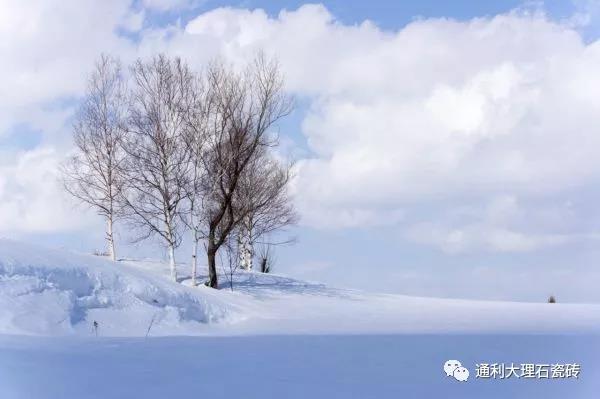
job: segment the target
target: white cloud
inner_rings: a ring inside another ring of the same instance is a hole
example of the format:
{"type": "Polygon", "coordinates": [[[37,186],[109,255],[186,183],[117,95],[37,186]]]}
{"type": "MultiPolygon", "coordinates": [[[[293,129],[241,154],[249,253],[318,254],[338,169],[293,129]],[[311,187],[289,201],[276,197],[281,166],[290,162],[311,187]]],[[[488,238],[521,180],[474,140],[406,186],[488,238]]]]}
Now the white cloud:
{"type": "Polygon", "coordinates": [[[572,218],[572,210],[569,202],[557,207],[540,206],[540,204],[528,205],[521,205],[514,196],[498,196],[482,207],[464,206],[445,212],[434,221],[420,222],[409,226],[403,234],[404,238],[420,244],[432,245],[448,253],[483,252],[528,252],[550,247],[554,247],[581,240],[598,240],[598,235],[594,233],[583,233],[571,231],[564,221],[572,218]]]}
{"type": "MultiPolygon", "coordinates": [[[[287,77],[287,88],[311,105],[301,126],[312,155],[300,161],[295,188],[304,223],[320,227],[343,227],[402,223],[420,201],[462,198],[466,193],[482,202],[503,192],[520,197],[549,195],[567,186],[582,186],[599,177],[600,161],[596,154],[600,139],[596,131],[600,112],[600,42],[585,43],[572,24],[552,21],[541,13],[522,11],[467,21],[429,19],[416,21],[396,31],[384,31],[370,22],[344,26],[321,5],[308,5],[271,17],[261,10],[220,8],[202,14],[184,26],[149,27],[144,25],[144,10],[134,10],[130,1],[112,0],[100,3],[89,0],[56,2],[0,0],[3,12],[0,18],[0,37],[14,37],[0,48],[1,67],[0,83],[9,95],[0,100],[0,132],[16,122],[34,123],[49,134],[61,134],[67,115],[58,116],[45,105],[58,99],[80,95],[86,72],[100,51],[112,51],[127,60],[161,51],[183,56],[198,67],[218,54],[235,64],[249,58],[260,48],[277,56],[287,77]],[[140,43],[136,45],[115,33],[118,27],[139,32],[140,43]]],[[[490,238],[481,245],[501,250],[516,250],[543,247],[560,241],[560,234],[530,240],[529,231],[499,226],[484,220],[470,222],[469,228],[438,226],[445,241],[462,242],[486,229],[490,238]]],[[[189,0],[146,0],[144,6],[160,10],[188,7],[189,0]]],[[[56,139],[45,141],[50,146],[56,139]]]]}
{"type": "Polygon", "coordinates": [[[204,1],[198,0],[143,0],[144,7],[155,10],[160,11],[168,11],[179,10],[193,7],[198,5],[204,1]]]}
{"type": "Polygon", "coordinates": [[[35,150],[17,154],[14,160],[7,165],[0,165],[0,232],[4,233],[27,232],[47,232],[69,230],[75,230],[90,226],[92,222],[90,215],[82,210],[74,212],[74,203],[66,195],[60,185],[58,173],[58,165],[63,157],[51,148],[39,148],[35,150]]]}
{"type": "Polygon", "coordinates": [[[424,223],[412,227],[405,237],[417,243],[432,245],[448,253],[460,253],[476,251],[493,252],[526,252],[533,251],[548,247],[564,244],[570,241],[572,237],[556,234],[529,234],[483,224],[476,224],[452,228],[433,223],[424,223]]]}
{"type": "MultiPolygon", "coordinates": [[[[18,126],[25,126],[25,130],[42,131],[41,146],[29,151],[12,152],[0,147],[0,232],[39,232],[73,230],[90,225],[90,214],[73,207],[74,203],[63,192],[58,181],[57,168],[70,144],[70,118],[85,85],[87,75],[101,51],[134,56],[134,44],[118,35],[118,29],[136,30],[141,22],[130,7],[132,0],[110,0],[99,2],[92,0],[30,1],[0,0],[0,60],[0,84],[3,94],[0,98],[0,144],[8,132],[14,135],[20,134],[18,126]]],[[[17,137],[12,139],[13,143],[20,143],[17,137]]]]}
{"type": "Polygon", "coordinates": [[[137,11],[131,10],[125,16],[120,24],[120,27],[129,32],[139,32],[143,27],[146,16],[146,9],[142,9],[137,11]]]}
{"type": "Polygon", "coordinates": [[[84,87],[86,74],[91,68],[94,61],[102,51],[122,53],[130,51],[131,45],[115,33],[116,28],[130,16],[129,6],[132,0],[110,0],[99,2],[92,0],[75,0],[55,1],[33,0],[24,2],[19,0],[0,0],[0,37],[2,41],[0,48],[0,82],[4,95],[0,97],[0,135],[11,126],[17,123],[43,124],[44,118],[32,118],[31,113],[39,114],[44,111],[51,113],[48,109],[55,101],[63,101],[80,95],[84,87]]]}
{"type": "MultiPolygon", "coordinates": [[[[296,188],[298,203],[307,224],[346,227],[353,218],[356,225],[385,222],[391,217],[386,208],[395,213],[424,198],[441,197],[455,198],[465,194],[487,196],[507,191],[523,195],[555,192],[565,186],[582,185],[600,174],[600,160],[595,154],[600,138],[594,131],[600,111],[600,76],[600,42],[584,43],[579,32],[566,23],[552,21],[540,12],[517,11],[491,18],[478,18],[463,22],[444,19],[418,20],[395,32],[384,31],[368,22],[350,26],[339,23],[323,6],[309,5],[294,11],[283,11],[274,19],[261,10],[222,8],[202,14],[187,25],[184,33],[178,32],[162,42],[163,46],[181,54],[202,54],[194,61],[200,63],[215,54],[237,61],[247,58],[260,47],[279,57],[286,76],[289,90],[312,101],[302,128],[314,156],[300,161],[296,188]]],[[[156,49],[154,38],[144,44],[156,49]]]]}

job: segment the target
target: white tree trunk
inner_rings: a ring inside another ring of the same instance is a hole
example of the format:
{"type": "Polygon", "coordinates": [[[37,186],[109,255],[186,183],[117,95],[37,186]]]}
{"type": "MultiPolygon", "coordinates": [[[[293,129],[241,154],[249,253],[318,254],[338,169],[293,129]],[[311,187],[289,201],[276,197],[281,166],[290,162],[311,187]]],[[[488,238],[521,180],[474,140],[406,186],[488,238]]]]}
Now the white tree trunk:
{"type": "Polygon", "coordinates": [[[198,244],[197,231],[194,227],[192,230],[193,240],[192,259],[191,272],[192,286],[196,286],[197,263],[197,254],[198,244]]]}
{"type": "Polygon", "coordinates": [[[246,257],[247,257],[245,262],[247,267],[247,270],[252,270],[253,266],[253,258],[254,256],[253,245],[250,237],[246,245],[246,257]]]}
{"type": "Polygon", "coordinates": [[[114,239],[113,232],[113,223],[112,216],[108,216],[107,219],[107,228],[106,233],[107,247],[109,258],[113,261],[117,260],[116,259],[116,255],[114,239]]]}
{"type": "Polygon", "coordinates": [[[239,264],[241,268],[247,270],[251,270],[253,265],[253,249],[251,224],[249,220],[245,220],[242,226],[238,243],[238,250],[239,264]]]}
{"type": "Polygon", "coordinates": [[[170,271],[171,277],[175,283],[177,281],[177,276],[175,256],[174,233],[173,227],[171,223],[173,219],[170,214],[167,213],[165,223],[166,236],[168,247],[168,251],[170,271]]]}
{"type": "Polygon", "coordinates": [[[171,276],[174,282],[177,282],[177,275],[175,259],[175,254],[174,245],[170,243],[168,248],[169,254],[169,261],[171,276]]]}

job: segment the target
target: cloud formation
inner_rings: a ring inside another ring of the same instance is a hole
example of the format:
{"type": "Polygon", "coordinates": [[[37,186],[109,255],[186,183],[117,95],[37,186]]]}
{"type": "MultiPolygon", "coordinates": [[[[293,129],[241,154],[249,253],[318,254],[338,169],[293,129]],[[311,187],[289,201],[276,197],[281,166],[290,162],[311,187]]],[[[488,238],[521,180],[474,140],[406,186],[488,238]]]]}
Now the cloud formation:
{"type": "Polygon", "coordinates": [[[131,17],[130,1],[120,0],[110,0],[99,2],[92,0],[75,0],[55,1],[33,0],[24,2],[19,0],[0,0],[0,35],[2,42],[0,49],[1,68],[0,83],[4,94],[0,99],[0,135],[16,123],[25,123],[47,131],[46,119],[53,120],[53,114],[57,112],[57,104],[80,96],[85,86],[87,72],[91,69],[94,61],[102,51],[124,53],[131,52],[133,47],[129,41],[116,34],[116,30],[131,17]]]}
{"type": "Polygon", "coordinates": [[[62,191],[58,169],[62,157],[51,148],[44,147],[18,154],[14,162],[7,165],[0,165],[0,234],[8,234],[28,232],[40,233],[82,229],[93,224],[93,217],[83,208],[76,208],[74,202],[62,191]]]}
{"type": "MultiPolygon", "coordinates": [[[[187,41],[216,43],[214,51],[231,60],[263,47],[280,58],[291,91],[312,101],[302,127],[313,156],[300,161],[296,192],[305,224],[321,227],[343,227],[398,223],[419,201],[436,199],[478,198],[482,204],[507,193],[515,197],[554,195],[566,188],[581,187],[597,180],[600,166],[595,150],[600,143],[596,129],[600,108],[599,42],[585,43],[571,21],[553,21],[540,11],[517,10],[500,16],[462,21],[435,19],[414,21],[396,32],[384,31],[367,21],[354,27],[341,24],[322,6],[311,5],[271,18],[263,12],[224,8],[205,13],[189,23],[183,36],[172,41],[181,45],[187,41]]],[[[432,243],[448,242],[456,251],[477,248],[506,251],[527,251],[569,242],[571,236],[549,232],[535,234],[488,224],[483,218],[458,231],[442,225],[440,221],[419,221],[410,230],[427,232],[432,243]]]]}
{"type": "Polygon", "coordinates": [[[560,221],[570,218],[571,204],[567,203],[559,207],[552,209],[555,226],[548,226],[549,218],[545,212],[547,208],[541,211],[537,209],[528,209],[520,204],[514,196],[499,196],[478,209],[466,206],[461,207],[447,211],[434,222],[418,223],[409,227],[404,233],[404,237],[417,243],[435,246],[445,252],[454,254],[475,251],[498,252],[527,252],[560,245],[567,243],[575,238],[572,234],[565,232],[565,226],[560,226],[560,221]],[[546,223],[545,227],[558,232],[551,233],[539,229],[541,224],[546,223]]]}
{"type": "Polygon", "coordinates": [[[143,0],[142,3],[145,8],[164,12],[165,11],[174,11],[189,8],[196,6],[203,2],[200,0],[143,0]]]}
{"type": "MultiPolygon", "coordinates": [[[[505,194],[513,198],[542,197],[597,181],[600,170],[598,120],[600,113],[600,41],[586,43],[572,22],[554,21],[539,11],[518,10],[499,16],[461,21],[445,19],[419,19],[395,31],[383,30],[368,21],[355,25],[343,25],[322,5],[307,5],[271,16],[261,10],[222,8],[202,13],[187,24],[140,28],[144,13],[126,1],[84,2],[62,2],[50,18],[51,5],[2,0],[9,5],[2,37],[20,32],[9,47],[0,50],[3,59],[9,58],[0,82],[15,96],[10,102],[0,99],[0,116],[11,115],[0,128],[0,136],[11,124],[27,122],[45,129],[44,111],[52,101],[78,96],[84,87],[85,73],[100,50],[111,51],[127,60],[161,51],[182,56],[198,67],[217,55],[235,64],[251,57],[259,48],[278,57],[287,79],[287,89],[308,104],[301,126],[310,154],[299,162],[295,190],[304,225],[330,228],[409,223],[406,237],[421,242],[465,248],[484,247],[510,251],[523,251],[566,242],[569,238],[551,231],[533,236],[527,230],[489,222],[484,215],[459,231],[439,220],[406,218],[421,201],[459,200],[468,196],[471,203],[486,204],[505,194]],[[137,43],[118,33],[118,28],[139,30],[137,43]],[[28,118],[35,109],[39,117],[28,118]],[[484,235],[486,240],[468,239],[484,235]],[[97,26],[86,26],[91,19],[97,26]],[[434,238],[422,240],[424,234],[434,238]]],[[[150,8],[179,7],[181,1],[147,0],[144,4],[150,8]]],[[[65,133],[55,122],[53,131],[65,133]]]]}

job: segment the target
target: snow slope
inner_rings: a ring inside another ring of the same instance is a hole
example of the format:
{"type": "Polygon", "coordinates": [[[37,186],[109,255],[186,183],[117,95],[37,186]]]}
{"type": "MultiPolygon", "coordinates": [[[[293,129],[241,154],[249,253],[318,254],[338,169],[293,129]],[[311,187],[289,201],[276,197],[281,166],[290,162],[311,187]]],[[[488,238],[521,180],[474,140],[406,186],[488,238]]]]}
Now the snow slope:
{"type": "Polygon", "coordinates": [[[218,291],[201,286],[190,288],[185,266],[180,266],[181,283],[168,281],[167,265],[153,261],[128,261],[112,262],[94,256],[47,249],[7,240],[0,240],[0,334],[57,335],[95,336],[93,322],[97,320],[99,336],[123,336],[301,334],[487,333],[600,333],[600,305],[491,302],[369,294],[358,291],[335,289],[322,284],[306,282],[275,275],[241,272],[234,276],[233,293],[225,275],[221,276],[222,289],[218,291]]]}
{"type": "Polygon", "coordinates": [[[108,332],[112,335],[144,335],[152,322],[152,332],[163,334],[184,334],[190,331],[201,331],[210,323],[228,319],[234,315],[227,310],[231,308],[209,291],[200,292],[191,288],[172,283],[161,277],[143,272],[125,264],[115,263],[93,256],[73,254],[65,251],[51,250],[8,240],[0,240],[0,333],[11,334],[61,335],[70,334],[91,335],[94,321],[98,321],[100,332],[108,332]]]}

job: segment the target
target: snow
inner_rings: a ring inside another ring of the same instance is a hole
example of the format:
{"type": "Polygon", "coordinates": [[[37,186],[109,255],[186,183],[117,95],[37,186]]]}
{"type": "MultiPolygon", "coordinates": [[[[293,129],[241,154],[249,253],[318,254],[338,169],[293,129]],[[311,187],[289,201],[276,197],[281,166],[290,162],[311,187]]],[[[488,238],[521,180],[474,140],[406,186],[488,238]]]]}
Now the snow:
{"type": "Polygon", "coordinates": [[[184,334],[189,331],[202,331],[208,324],[233,317],[230,308],[212,293],[205,290],[201,293],[197,290],[170,282],[159,276],[146,273],[128,265],[109,261],[95,256],[74,254],[65,251],[51,250],[8,240],[0,240],[0,333],[8,334],[61,335],[88,335],[92,333],[93,322],[97,321],[101,332],[123,336],[144,335],[152,321],[152,332],[164,335],[171,334],[184,334]]]}
{"type": "Polygon", "coordinates": [[[95,256],[42,248],[29,244],[0,239],[0,397],[10,399],[48,399],[204,397],[215,398],[421,398],[594,398],[600,386],[600,304],[559,304],[476,301],[374,294],[337,288],[277,275],[241,271],[234,275],[232,292],[225,272],[220,276],[221,290],[190,286],[189,269],[180,264],[178,284],[169,280],[169,264],[152,260],[124,260],[113,262],[95,256]],[[489,381],[474,378],[477,362],[534,363],[580,363],[581,375],[579,379],[489,381]],[[446,377],[442,367],[447,359],[459,359],[472,375],[464,384],[446,377]],[[98,322],[97,335],[92,325],[98,322]]]}
{"type": "Polygon", "coordinates": [[[296,280],[282,276],[243,271],[234,274],[233,292],[229,288],[229,283],[225,274],[220,276],[222,289],[218,291],[202,286],[191,287],[187,267],[180,266],[181,283],[170,282],[168,264],[154,261],[128,260],[113,262],[94,256],[47,249],[7,240],[0,240],[0,334],[57,335],[95,336],[94,321],[98,323],[97,333],[102,336],[123,336],[306,334],[515,333],[521,334],[600,333],[600,304],[551,304],[460,300],[375,294],[329,287],[323,284],[296,280]]]}
{"type": "Polygon", "coordinates": [[[273,336],[135,338],[51,337],[0,337],[0,383],[3,399],[91,399],[134,398],[153,399],[176,398],[278,398],[345,399],[452,398],[595,399],[600,388],[600,340],[598,336],[522,335],[452,335],[295,335],[273,336]],[[483,361],[507,363],[555,363],[577,362],[581,364],[581,373],[578,379],[532,380],[479,380],[473,377],[475,364],[483,361]],[[443,363],[449,359],[457,359],[472,372],[467,382],[460,383],[443,373],[443,363]]]}

